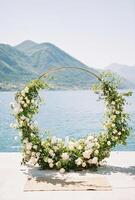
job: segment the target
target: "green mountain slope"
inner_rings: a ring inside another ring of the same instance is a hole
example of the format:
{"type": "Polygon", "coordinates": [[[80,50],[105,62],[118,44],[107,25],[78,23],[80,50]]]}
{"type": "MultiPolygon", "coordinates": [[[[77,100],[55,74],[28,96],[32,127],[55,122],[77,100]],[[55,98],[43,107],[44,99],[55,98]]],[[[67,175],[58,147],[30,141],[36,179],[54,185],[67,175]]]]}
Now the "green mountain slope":
{"type": "MultiPolygon", "coordinates": [[[[97,81],[95,77],[91,76],[85,72],[78,70],[73,69],[70,67],[76,67],[74,68],[80,67],[84,69],[88,70],[97,74],[99,73],[99,70],[87,67],[86,65],[54,45],[50,43],[43,43],[39,44],[29,40],[27,40],[14,47],[9,45],[4,44],[0,44],[0,89],[7,89],[15,88],[13,89],[19,88],[26,82],[34,78],[38,77],[45,72],[53,68],[55,69],[59,67],[64,67],[68,69],[66,70],[60,71],[54,74],[53,75],[53,79],[48,80],[51,84],[55,86],[56,89],[87,89],[91,87],[91,85],[97,81]]],[[[121,86],[123,88],[135,88],[135,84],[125,78],[121,86]]]]}
{"type": "Polygon", "coordinates": [[[31,58],[24,54],[23,52],[19,51],[15,48],[10,46],[11,45],[0,44],[0,79],[3,81],[9,81],[14,82],[18,80],[20,83],[20,79],[23,83],[23,81],[27,80],[32,77],[35,77],[37,73],[34,69],[33,70],[31,58]]]}

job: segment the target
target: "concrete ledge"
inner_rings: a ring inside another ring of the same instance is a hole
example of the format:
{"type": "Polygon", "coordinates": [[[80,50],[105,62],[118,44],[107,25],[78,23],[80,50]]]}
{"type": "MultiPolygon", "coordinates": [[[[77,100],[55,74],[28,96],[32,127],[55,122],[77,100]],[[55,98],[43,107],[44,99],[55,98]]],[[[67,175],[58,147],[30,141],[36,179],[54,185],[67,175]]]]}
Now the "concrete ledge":
{"type": "MultiPolygon", "coordinates": [[[[86,176],[89,173],[95,175],[102,175],[107,177],[112,187],[112,191],[100,191],[74,192],[23,192],[24,185],[26,181],[27,176],[31,171],[25,167],[20,166],[21,155],[18,153],[0,153],[0,200],[36,200],[34,199],[43,200],[41,199],[49,200],[60,199],[58,200],[67,199],[71,199],[77,198],[78,200],[82,199],[86,200],[91,198],[95,200],[112,200],[110,199],[117,200],[135,200],[135,152],[128,151],[130,152],[111,152],[111,155],[107,162],[107,166],[99,168],[99,170],[95,172],[87,172],[82,174],[86,176]]],[[[45,171],[45,173],[55,173],[50,171],[45,171]]],[[[76,176],[73,171],[71,175],[76,176]]]]}

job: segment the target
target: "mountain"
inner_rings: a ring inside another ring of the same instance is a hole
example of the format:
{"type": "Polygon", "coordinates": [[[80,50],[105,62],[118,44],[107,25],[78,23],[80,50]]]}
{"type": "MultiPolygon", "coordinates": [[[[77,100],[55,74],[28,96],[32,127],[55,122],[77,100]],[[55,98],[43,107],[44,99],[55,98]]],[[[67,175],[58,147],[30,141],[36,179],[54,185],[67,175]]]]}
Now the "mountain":
{"type": "MultiPolygon", "coordinates": [[[[53,68],[55,69],[59,67],[64,67],[68,70],[63,70],[53,74],[53,78],[48,80],[51,84],[55,86],[55,89],[86,89],[90,88],[92,84],[98,80],[96,78],[81,70],[72,69],[72,67],[76,68],[80,67],[85,70],[88,70],[97,74],[101,71],[89,67],[84,64],[53,44],[47,42],[45,43],[37,43],[30,40],[27,40],[23,42],[13,47],[13,46],[5,44],[0,44],[0,89],[16,89],[21,87],[26,82],[34,78],[38,77],[45,72],[53,68]]],[[[135,67],[124,66],[117,64],[113,64],[106,67],[106,70],[109,70],[121,76],[122,80],[121,88],[135,88],[135,82],[134,77],[135,71],[135,67]]]]}
{"type": "Polygon", "coordinates": [[[26,80],[28,76],[32,77],[36,76],[37,72],[33,69],[31,62],[32,64],[31,58],[26,55],[23,52],[19,51],[15,48],[9,45],[1,44],[0,45],[0,80],[3,81],[10,81],[14,82],[18,80],[19,82],[20,80],[20,76],[23,82],[24,80],[25,82],[25,78],[26,80]]]}
{"type": "Polygon", "coordinates": [[[72,67],[80,67],[84,69],[91,70],[92,72],[99,73],[92,68],[87,67],[86,65],[71,56],[59,48],[54,45],[50,43],[43,43],[39,44],[29,40],[27,40],[18,45],[14,47],[9,45],[0,44],[0,81],[1,79],[0,87],[2,88],[4,84],[10,83],[10,85],[15,84],[20,87],[19,83],[23,83],[33,78],[35,78],[51,68],[65,67],[69,69],[54,74],[54,79],[48,80],[53,84],[54,84],[56,88],[63,89],[76,88],[85,89],[90,87],[92,83],[96,81],[94,77],[87,74],[82,71],[71,69],[68,68],[72,67]]]}
{"type": "Polygon", "coordinates": [[[113,72],[118,74],[119,75],[132,82],[135,83],[135,66],[122,65],[122,64],[113,63],[113,64],[106,66],[106,68],[104,69],[109,70],[113,72]]]}
{"type": "Polygon", "coordinates": [[[27,52],[35,46],[38,45],[37,43],[30,40],[26,40],[21,43],[15,46],[16,48],[17,49],[23,51],[25,54],[27,52]]]}

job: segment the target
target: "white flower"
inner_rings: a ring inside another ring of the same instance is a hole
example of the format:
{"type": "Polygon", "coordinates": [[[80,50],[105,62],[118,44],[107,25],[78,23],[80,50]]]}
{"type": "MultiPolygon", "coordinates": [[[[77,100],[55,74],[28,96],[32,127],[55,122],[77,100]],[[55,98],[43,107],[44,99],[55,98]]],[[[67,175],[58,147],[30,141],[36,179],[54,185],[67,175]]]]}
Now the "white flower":
{"type": "Polygon", "coordinates": [[[120,132],[118,132],[119,137],[122,133],[120,132]]]}
{"type": "Polygon", "coordinates": [[[92,152],[92,148],[91,150],[87,150],[83,152],[83,157],[87,159],[89,159],[92,152]]]}
{"type": "Polygon", "coordinates": [[[99,153],[99,150],[95,150],[94,153],[96,155],[100,154],[99,153]]]}
{"type": "Polygon", "coordinates": [[[23,106],[24,106],[25,109],[27,106],[27,104],[25,102],[23,106]]]}
{"type": "Polygon", "coordinates": [[[51,149],[49,151],[50,156],[54,157],[55,155],[54,151],[51,149]]]}
{"type": "Polygon", "coordinates": [[[28,98],[26,102],[27,102],[28,105],[30,102],[30,100],[28,98]]]}
{"type": "Polygon", "coordinates": [[[70,141],[69,140],[68,145],[69,150],[73,150],[75,146],[74,142],[70,141]]]}
{"type": "Polygon", "coordinates": [[[92,159],[89,159],[87,162],[90,164],[92,164],[92,159]]]}
{"type": "Polygon", "coordinates": [[[116,114],[119,114],[121,112],[117,111],[116,110],[116,114]]]}
{"type": "Polygon", "coordinates": [[[61,174],[65,173],[65,169],[63,168],[61,168],[60,171],[61,174]]]}
{"type": "Polygon", "coordinates": [[[75,164],[78,166],[82,164],[82,162],[83,162],[81,158],[79,158],[75,160],[75,164]]]}
{"type": "Polygon", "coordinates": [[[36,151],[38,146],[36,145],[35,145],[33,147],[36,151]]]}
{"type": "Polygon", "coordinates": [[[31,129],[34,129],[34,125],[32,123],[30,126],[31,129]]]}
{"type": "Polygon", "coordinates": [[[82,164],[82,167],[86,167],[86,163],[84,161],[82,164]]]}
{"type": "Polygon", "coordinates": [[[29,150],[27,150],[26,153],[27,155],[31,155],[31,151],[29,150]]]}
{"type": "Polygon", "coordinates": [[[116,134],[117,132],[117,130],[113,130],[113,134],[116,134]]]}
{"type": "Polygon", "coordinates": [[[27,87],[25,87],[24,92],[27,93],[29,92],[29,88],[27,87]]]}
{"type": "Polygon", "coordinates": [[[95,145],[91,142],[90,141],[86,142],[87,146],[86,144],[87,149],[90,149],[95,145]]]}
{"type": "Polygon", "coordinates": [[[91,164],[97,164],[98,160],[98,158],[96,157],[94,157],[91,162],[93,163],[91,164]]]}
{"type": "Polygon", "coordinates": [[[87,137],[87,140],[93,140],[94,138],[94,136],[91,136],[91,135],[87,137]]]}
{"type": "Polygon", "coordinates": [[[57,138],[58,143],[61,143],[62,141],[62,139],[61,138],[57,138]]]}
{"type": "Polygon", "coordinates": [[[98,139],[96,138],[94,138],[94,142],[98,142],[98,139]]]}
{"type": "Polygon", "coordinates": [[[47,161],[49,164],[54,162],[53,161],[51,158],[50,158],[49,157],[47,161]]]}
{"type": "Polygon", "coordinates": [[[55,152],[57,152],[59,148],[58,146],[54,146],[53,148],[55,152]]]}
{"type": "Polygon", "coordinates": [[[83,146],[79,145],[75,147],[79,150],[83,149],[82,148],[82,147],[83,146]]]}
{"type": "Polygon", "coordinates": [[[32,146],[32,143],[28,142],[30,143],[26,143],[26,148],[27,150],[31,150],[32,146]]]}
{"type": "Polygon", "coordinates": [[[69,157],[68,153],[62,153],[61,157],[62,157],[63,160],[68,160],[69,158],[69,157]]]}
{"type": "Polygon", "coordinates": [[[32,156],[30,160],[30,163],[34,165],[36,164],[37,160],[36,161],[35,157],[32,156]]]}
{"type": "Polygon", "coordinates": [[[109,141],[107,141],[107,145],[110,146],[111,144],[111,142],[109,141]]]}
{"type": "Polygon", "coordinates": [[[32,104],[35,103],[34,99],[32,99],[31,102],[32,104]]]}
{"type": "Polygon", "coordinates": [[[25,92],[26,91],[22,90],[21,95],[24,96],[25,96],[25,92]]]}
{"type": "Polygon", "coordinates": [[[54,164],[53,163],[49,163],[49,167],[52,168],[53,168],[54,164]]]}
{"type": "Polygon", "coordinates": [[[114,127],[115,127],[115,124],[112,123],[111,126],[114,127]]]}
{"type": "Polygon", "coordinates": [[[100,145],[97,141],[94,146],[97,148],[101,147],[100,146],[100,145]]]}
{"type": "Polygon", "coordinates": [[[112,101],[111,104],[114,105],[115,105],[115,101],[112,101]]]}
{"type": "Polygon", "coordinates": [[[23,140],[24,144],[27,144],[28,142],[28,138],[26,138],[23,140]]]}

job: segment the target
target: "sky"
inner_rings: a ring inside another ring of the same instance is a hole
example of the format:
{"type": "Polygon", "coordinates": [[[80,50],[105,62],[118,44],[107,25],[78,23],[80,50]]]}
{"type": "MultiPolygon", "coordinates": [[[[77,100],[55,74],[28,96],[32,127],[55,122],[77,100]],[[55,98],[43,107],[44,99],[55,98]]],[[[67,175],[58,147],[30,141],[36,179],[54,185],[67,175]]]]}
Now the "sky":
{"type": "Polygon", "coordinates": [[[68,53],[91,67],[102,68],[112,63],[117,63],[131,65],[135,65],[135,0],[0,0],[0,43],[6,43],[11,45],[15,45],[25,40],[32,40],[40,43],[45,42],[49,42],[54,44],[68,53]]]}

